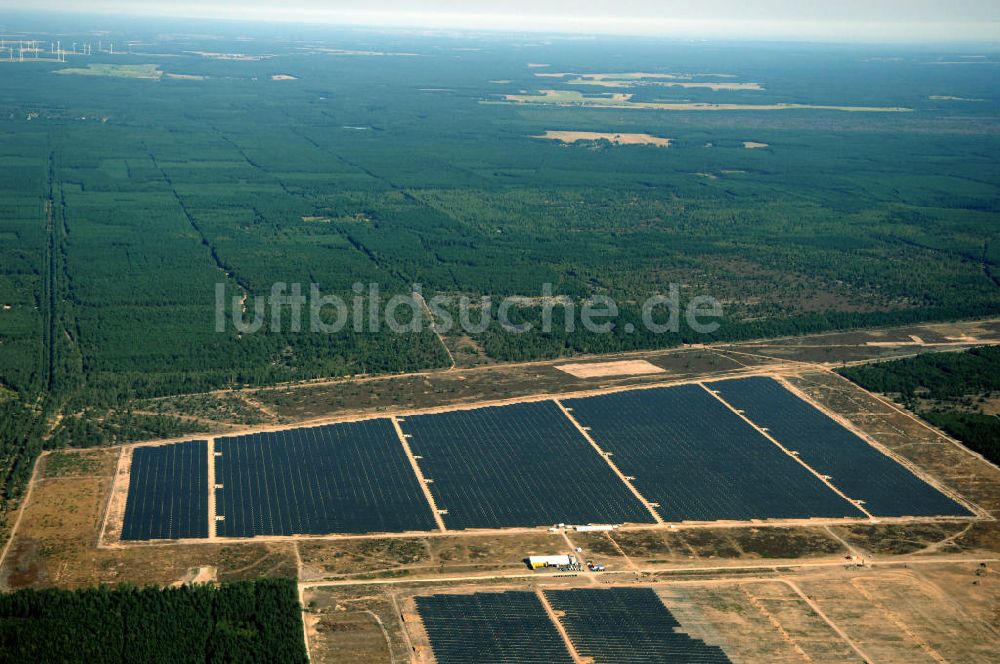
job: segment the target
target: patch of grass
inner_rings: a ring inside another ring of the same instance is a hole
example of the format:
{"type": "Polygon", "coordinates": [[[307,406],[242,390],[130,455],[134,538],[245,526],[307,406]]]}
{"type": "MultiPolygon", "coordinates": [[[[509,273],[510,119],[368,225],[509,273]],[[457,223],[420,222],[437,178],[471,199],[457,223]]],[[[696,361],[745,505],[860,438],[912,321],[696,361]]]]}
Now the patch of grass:
{"type": "Polygon", "coordinates": [[[93,76],[100,76],[122,78],[158,80],[164,75],[157,64],[119,64],[91,63],[85,68],[72,67],[56,70],[55,73],[66,75],[93,76]]]}

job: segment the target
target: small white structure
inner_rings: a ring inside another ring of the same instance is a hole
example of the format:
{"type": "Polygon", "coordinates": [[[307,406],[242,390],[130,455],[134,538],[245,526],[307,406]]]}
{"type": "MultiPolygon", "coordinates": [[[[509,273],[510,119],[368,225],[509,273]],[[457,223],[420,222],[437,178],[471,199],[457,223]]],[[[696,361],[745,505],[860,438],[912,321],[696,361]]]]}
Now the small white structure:
{"type": "Polygon", "coordinates": [[[579,525],[574,527],[577,532],[609,532],[620,528],[616,525],[579,525]]]}

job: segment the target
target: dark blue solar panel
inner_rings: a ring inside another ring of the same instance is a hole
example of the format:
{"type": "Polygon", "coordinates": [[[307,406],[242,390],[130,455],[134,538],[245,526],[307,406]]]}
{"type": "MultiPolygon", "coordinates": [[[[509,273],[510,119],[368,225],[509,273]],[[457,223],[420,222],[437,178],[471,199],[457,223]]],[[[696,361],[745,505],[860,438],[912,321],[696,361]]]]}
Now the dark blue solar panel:
{"type": "Polygon", "coordinates": [[[499,593],[451,594],[416,597],[416,605],[429,638],[436,662],[442,664],[569,664],[573,661],[562,639],[536,594],[529,592],[512,591],[499,593]]]}
{"type": "Polygon", "coordinates": [[[863,500],[866,509],[878,516],[970,516],[969,511],[916,476],[911,472],[823,413],[787,390],[770,377],[753,377],[709,383],[709,387],[717,391],[730,404],[746,413],[747,417],[763,428],[787,448],[798,452],[801,459],[821,474],[832,476],[830,482],[852,499],[863,500]]]}
{"type": "Polygon", "coordinates": [[[208,484],[207,441],[192,441],[165,445],[136,447],[133,451],[129,480],[129,486],[121,538],[127,540],[174,539],[183,538],[204,538],[208,536],[208,484]]]}
{"type": "Polygon", "coordinates": [[[217,512],[225,519],[216,524],[219,536],[245,537],[269,535],[387,532],[436,529],[436,525],[430,508],[390,420],[377,419],[363,421],[220,438],[216,440],[216,481],[224,486],[216,490],[217,512]]]}
{"type": "Polygon", "coordinates": [[[559,619],[578,653],[583,657],[592,657],[594,664],[650,664],[667,662],[681,664],[727,664],[731,661],[720,648],[678,631],[680,625],[651,588],[626,588],[582,589],[544,591],[547,599],[555,611],[565,613],[559,619]]]}
{"type": "Polygon", "coordinates": [[[653,522],[652,516],[553,402],[545,401],[408,417],[401,423],[414,453],[422,457],[419,463],[426,477],[434,481],[430,487],[439,508],[448,510],[443,520],[449,528],[523,527],[560,523],[592,523],[653,522]]]}
{"type": "Polygon", "coordinates": [[[604,450],[613,453],[613,459],[624,474],[636,477],[634,484],[646,499],[660,504],[660,516],[669,521],[692,520],[741,520],[774,518],[861,517],[862,513],[698,385],[686,385],[667,388],[643,389],[563,401],[580,424],[591,428],[591,434],[604,450]]]}

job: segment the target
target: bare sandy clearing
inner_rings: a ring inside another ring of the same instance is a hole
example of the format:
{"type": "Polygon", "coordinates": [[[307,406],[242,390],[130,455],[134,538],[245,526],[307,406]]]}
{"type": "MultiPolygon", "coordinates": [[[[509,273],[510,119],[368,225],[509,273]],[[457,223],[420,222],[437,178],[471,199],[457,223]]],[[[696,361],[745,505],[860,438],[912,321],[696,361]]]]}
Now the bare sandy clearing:
{"type": "Polygon", "coordinates": [[[536,94],[511,94],[503,95],[503,101],[482,101],[481,103],[547,104],[556,106],[588,108],[644,109],[675,111],[765,111],[788,110],[832,110],[848,112],[913,112],[912,108],[896,107],[843,106],[780,103],[776,104],[746,104],[691,102],[681,103],[659,102],[631,102],[632,95],[624,94],[617,94],[602,96],[587,96],[577,91],[545,89],[536,94]]]}
{"type": "Polygon", "coordinates": [[[932,95],[928,97],[929,100],[944,101],[954,101],[975,102],[979,102],[984,101],[983,99],[973,98],[967,98],[955,96],[945,95],[932,95]]]}
{"type": "Polygon", "coordinates": [[[178,587],[186,585],[213,583],[217,581],[218,573],[218,568],[214,566],[209,565],[205,566],[199,566],[189,569],[187,574],[181,579],[171,586],[178,587]]]}
{"type": "Polygon", "coordinates": [[[595,80],[624,80],[655,79],[688,80],[694,77],[690,74],[668,73],[630,72],[628,73],[599,73],[579,74],[583,78],[587,78],[595,80]]]}
{"type": "Polygon", "coordinates": [[[620,88],[624,87],[649,86],[676,87],[688,89],[706,89],[714,91],[740,91],[745,90],[762,91],[766,89],[757,82],[707,82],[677,81],[646,81],[638,79],[630,79],[624,80],[608,78],[597,79],[591,78],[579,78],[566,81],[567,85],[585,85],[620,88]]]}
{"type": "Polygon", "coordinates": [[[672,139],[645,134],[631,133],[604,133],[598,132],[547,130],[544,134],[532,136],[532,138],[537,138],[560,141],[564,143],[573,143],[583,141],[591,141],[606,140],[618,145],[655,145],[668,148],[672,139]]]}
{"type": "Polygon", "coordinates": [[[185,51],[188,53],[211,59],[235,61],[260,61],[272,58],[272,55],[253,55],[238,53],[207,52],[203,51],[185,51]]]}
{"type": "Polygon", "coordinates": [[[743,145],[745,149],[757,149],[768,148],[769,144],[765,143],[750,141],[744,141],[743,145]]]}
{"type": "Polygon", "coordinates": [[[389,52],[375,51],[355,50],[343,49],[321,48],[315,48],[314,51],[336,56],[357,56],[380,57],[394,56],[403,57],[418,57],[420,54],[407,52],[389,52]]]}
{"type": "Polygon", "coordinates": [[[641,375],[661,373],[665,373],[665,369],[657,366],[645,360],[625,360],[618,361],[595,363],[579,363],[556,365],[555,368],[578,378],[592,378],[631,375],[641,375]]]}
{"type": "Polygon", "coordinates": [[[631,81],[603,80],[596,80],[580,78],[572,79],[564,82],[568,85],[584,85],[608,88],[627,88],[632,87],[636,84],[631,81]]]}
{"type": "Polygon", "coordinates": [[[297,80],[299,78],[291,75],[283,74],[278,74],[270,76],[271,80],[280,81],[293,80],[297,80]]]}
{"type": "Polygon", "coordinates": [[[738,82],[722,83],[700,82],[663,82],[657,84],[668,87],[675,87],[699,89],[709,89],[715,91],[734,91],[745,90],[762,91],[766,89],[757,82],[738,82]]]}

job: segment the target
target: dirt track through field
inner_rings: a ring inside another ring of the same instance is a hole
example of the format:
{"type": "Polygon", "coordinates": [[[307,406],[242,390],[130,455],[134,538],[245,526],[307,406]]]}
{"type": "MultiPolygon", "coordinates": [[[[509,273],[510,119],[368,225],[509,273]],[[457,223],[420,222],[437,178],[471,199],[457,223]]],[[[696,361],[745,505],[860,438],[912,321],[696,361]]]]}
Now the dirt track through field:
{"type": "Polygon", "coordinates": [[[806,595],[796,583],[787,579],[780,580],[793,590],[843,641],[857,653],[863,662],[872,662],[873,660],[861,650],[859,646],[851,639],[847,633],[832,620],[828,616],[813,599],[806,595]]]}

